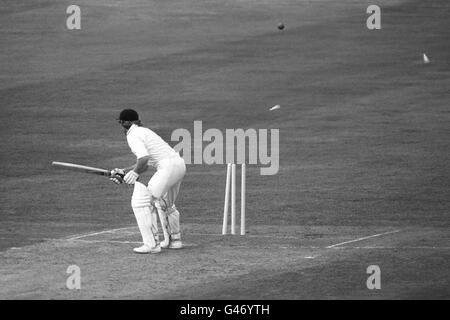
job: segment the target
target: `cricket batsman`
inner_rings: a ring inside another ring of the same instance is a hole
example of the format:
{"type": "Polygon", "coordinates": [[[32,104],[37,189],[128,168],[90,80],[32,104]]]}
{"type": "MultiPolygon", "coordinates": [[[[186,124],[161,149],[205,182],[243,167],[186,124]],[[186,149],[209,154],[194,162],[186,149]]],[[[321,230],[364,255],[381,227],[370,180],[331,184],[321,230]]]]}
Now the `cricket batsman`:
{"type": "Polygon", "coordinates": [[[178,249],[182,248],[180,225],[180,214],[175,205],[175,201],[179,192],[181,183],[186,171],[184,159],[158,135],[150,129],[142,126],[138,113],[131,109],[124,109],[119,116],[118,121],[124,129],[129,147],[137,159],[134,165],[124,169],[116,168],[112,170],[110,180],[117,184],[125,183],[131,185],[135,185],[131,201],[131,205],[142,237],[143,245],[132,250],[137,253],[158,253],[163,248],[178,249]],[[155,167],[156,171],[146,186],[139,176],[147,170],[149,166],[155,167]],[[159,217],[164,236],[164,240],[160,244],[158,234],[157,215],[159,217]]]}

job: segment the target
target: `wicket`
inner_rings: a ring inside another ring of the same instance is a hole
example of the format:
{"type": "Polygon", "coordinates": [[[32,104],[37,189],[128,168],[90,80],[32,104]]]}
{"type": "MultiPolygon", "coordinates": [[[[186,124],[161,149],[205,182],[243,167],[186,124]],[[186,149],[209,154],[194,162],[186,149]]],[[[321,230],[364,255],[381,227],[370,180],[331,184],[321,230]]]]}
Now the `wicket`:
{"type": "MultiPolygon", "coordinates": [[[[226,183],[225,192],[224,209],[223,220],[222,233],[223,235],[227,234],[228,220],[228,216],[230,197],[230,190],[231,192],[231,234],[234,235],[236,234],[235,226],[236,228],[236,164],[227,164],[227,168],[226,183]]],[[[245,200],[246,190],[246,166],[243,162],[241,165],[241,209],[240,211],[241,215],[240,234],[245,236],[245,208],[246,204],[245,200]]]]}

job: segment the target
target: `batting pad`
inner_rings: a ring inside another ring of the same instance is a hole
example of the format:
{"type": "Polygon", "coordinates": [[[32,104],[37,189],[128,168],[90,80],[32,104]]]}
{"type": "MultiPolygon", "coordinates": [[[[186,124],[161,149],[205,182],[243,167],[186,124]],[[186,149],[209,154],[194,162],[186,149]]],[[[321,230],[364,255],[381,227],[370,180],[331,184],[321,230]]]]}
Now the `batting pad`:
{"type": "Polygon", "coordinates": [[[158,211],[161,220],[165,220],[167,223],[167,229],[172,239],[178,239],[178,241],[181,237],[180,230],[180,214],[175,205],[173,205],[169,208],[163,207],[160,202],[155,202],[155,205],[158,211]]]}
{"type": "Polygon", "coordinates": [[[180,214],[178,210],[176,208],[174,204],[167,212],[168,225],[168,229],[172,239],[174,239],[178,240],[181,238],[180,227],[180,214]]]}
{"type": "Polygon", "coordinates": [[[147,244],[152,248],[156,246],[158,242],[157,228],[156,219],[156,212],[153,214],[151,211],[150,207],[143,207],[139,208],[132,208],[140,231],[142,238],[143,243],[147,244]]]}
{"type": "Polygon", "coordinates": [[[149,245],[151,247],[155,247],[158,242],[157,213],[155,209],[151,204],[151,196],[148,190],[145,185],[139,182],[135,182],[134,189],[131,201],[132,208],[144,243],[149,245]]]}
{"type": "Polygon", "coordinates": [[[131,200],[131,206],[134,208],[147,207],[151,206],[151,195],[149,191],[145,185],[137,181],[134,185],[134,189],[133,194],[131,200]]]}

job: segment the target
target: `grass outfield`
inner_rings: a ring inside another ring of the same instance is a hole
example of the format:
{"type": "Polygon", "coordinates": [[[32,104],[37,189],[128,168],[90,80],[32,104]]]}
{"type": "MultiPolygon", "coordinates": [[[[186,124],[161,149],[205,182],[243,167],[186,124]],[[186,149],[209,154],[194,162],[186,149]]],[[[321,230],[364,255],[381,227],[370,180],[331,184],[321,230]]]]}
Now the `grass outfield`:
{"type": "Polygon", "coordinates": [[[38,0],[32,2],[7,0],[0,3],[0,46],[1,163],[4,173],[0,189],[0,261],[1,298],[286,298],[449,298],[449,260],[450,138],[449,121],[450,54],[449,1],[377,1],[382,9],[382,30],[370,32],[365,26],[367,1],[248,1],[77,1],[82,9],[82,31],[65,30],[66,9],[70,1],[38,0]],[[189,165],[178,202],[187,246],[186,251],[164,253],[157,257],[133,255],[131,249],[139,239],[130,205],[131,188],[119,187],[100,177],[57,171],[50,167],[52,161],[66,161],[107,168],[129,165],[134,161],[118,124],[114,120],[121,108],[137,108],[144,122],[168,141],[175,128],[193,129],[193,120],[202,120],[205,128],[280,128],[280,170],[276,176],[259,176],[259,167],[249,166],[247,180],[247,222],[250,238],[215,237],[221,230],[226,166],[189,165]],[[389,288],[375,292],[365,289],[365,267],[376,263],[387,271],[383,284],[389,288]],[[87,276],[79,294],[65,290],[66,269],[69,264],[79,264],[87,276]],[[164,276],[173,280],[171,286],[156,285],[154,280],[168,262],[174,267],[164,276]],[[331,248],[327,246],[396,230],[399,232],[331,248]],[[118,228],[130,228],[130,232],[105,233],[78,239],[72,237],[118,228]],[[147,267],[148,273],[143,283],[134,273],[147,267]],[[422,53],[429,55],[432,64],[422,64],[422,53]],[[287,26],[283,32],[276,28],[281,20],[287,26]],[[278,103],[282,108],[271,113],[267,110],[278,103]],[[35,276],[52,270],[41,279],[35,276]]]}

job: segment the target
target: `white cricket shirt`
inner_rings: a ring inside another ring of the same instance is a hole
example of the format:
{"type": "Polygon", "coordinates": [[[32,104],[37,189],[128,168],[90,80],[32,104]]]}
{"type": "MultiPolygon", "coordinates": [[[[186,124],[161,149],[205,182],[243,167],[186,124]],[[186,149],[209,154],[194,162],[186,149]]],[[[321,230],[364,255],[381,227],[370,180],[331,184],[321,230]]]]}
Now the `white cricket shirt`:
{"type": "Polygon", "coordinates": [[[133,124],[127,132],[127,141],[130,148],[133,153],[138,159],[146,156],[150,156],[148,164],[156,168],[161,160],[174,157],[179,155],[176,151],[157,134],[151,130],[145,127],[138,126],[133,124]]]}

